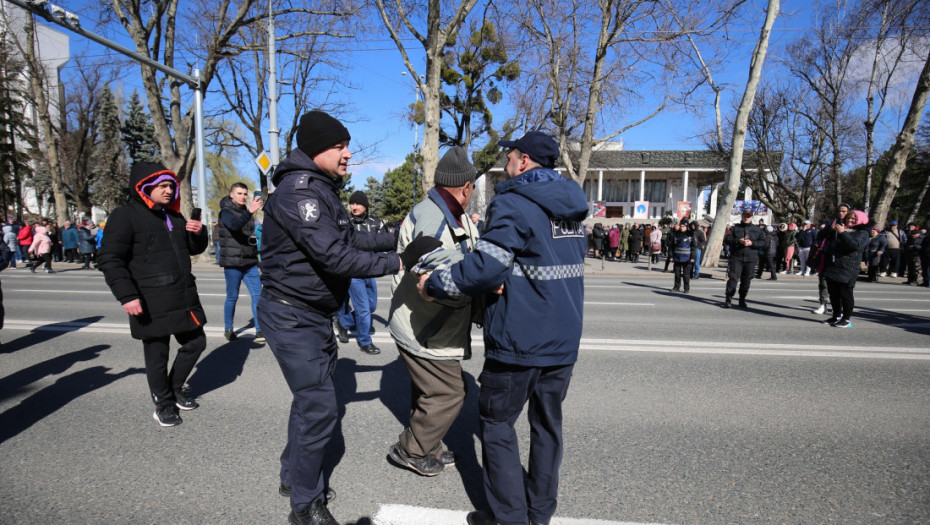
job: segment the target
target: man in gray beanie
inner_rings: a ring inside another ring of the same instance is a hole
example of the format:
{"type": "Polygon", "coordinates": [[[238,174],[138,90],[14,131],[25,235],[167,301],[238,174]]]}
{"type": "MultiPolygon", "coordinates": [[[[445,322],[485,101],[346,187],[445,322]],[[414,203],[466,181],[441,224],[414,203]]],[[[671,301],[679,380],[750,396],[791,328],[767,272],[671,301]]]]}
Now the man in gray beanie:
{"type": "Polygon", "coordinates": [[[465,400],[465,384],[460,360],[470,358],[471,298],[442,302],[427,302],[417,292],[418,272],[448,266],[474,249],[479,233],[465,211],[473,191],[476,171],[463,147],[453,147],[447,151],[438,164],[434,177],[435,187],[428,191],[426,199],[417,204],[404,220],[398,236],[398,250],[404,250],[411,241],[420,237],[432,237],[441,241],[442,247],[421,258],[418,265],[394,276],[389,327],[411,379],[411,404],[410,423],[389,451],[390,458],[400,466],[425,476],[435,476],[454,464],[454,454],[443,447],[442,440],[457,417],[465,400]]]}

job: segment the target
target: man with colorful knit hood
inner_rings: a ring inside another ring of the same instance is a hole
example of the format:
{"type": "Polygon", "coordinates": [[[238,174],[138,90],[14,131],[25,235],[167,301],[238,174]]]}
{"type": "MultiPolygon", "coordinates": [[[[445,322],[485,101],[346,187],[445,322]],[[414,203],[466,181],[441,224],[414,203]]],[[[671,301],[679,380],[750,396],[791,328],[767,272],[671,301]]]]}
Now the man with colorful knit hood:
{"type": "Polygon", "coordinates": [[[492,516],[476,511],[467,516],[468,523],[512,525],[548,524],[556,509],[560,463],[562,456],[562,403],[567,393],[582,333],[584,282],[585,229],[583,224],[588,208],[586,196],[579,185],[553,170],[560,153],[556,142],[544,133],[532,130],[516,141],[500,141],[501,146],[508,149],[505,171],[510,178],[495,185],[495,195],[488,207],[486,228],[474,250],[453,266],[422,276],[419,284],[424,297],[444,301],[468,296],[474,297],[496,291],[500,292],[489,301],[484,314],[485,362],[480,376],[479,417],[483,456],[485,491],[492,516]],[[531,439],[527,469],[523,469],[514,425],[527,402],[531,439]]]}
{"type": "Polygon", "coordinates": [[[142,340],[148,383],[156,409],[152,417],[164,428],[182,423],[178,410],[194,410],[200,405],[181,390],[206,346],[206,339],[203,327],[206,322],[191,269],[191,256],[201,254],[209,244],[206,232],[200,220],[186,220],[179,211],[178,181],[175,173],[158,164],[137,163],[132,166],[130,174],[130,202],[113,210],[98,255],[98,267],[104,273],[107,284],[128,315],[132,338],[142,340]],[[170,371],[168,366],[171,335],[181,345],[170,371]]]}

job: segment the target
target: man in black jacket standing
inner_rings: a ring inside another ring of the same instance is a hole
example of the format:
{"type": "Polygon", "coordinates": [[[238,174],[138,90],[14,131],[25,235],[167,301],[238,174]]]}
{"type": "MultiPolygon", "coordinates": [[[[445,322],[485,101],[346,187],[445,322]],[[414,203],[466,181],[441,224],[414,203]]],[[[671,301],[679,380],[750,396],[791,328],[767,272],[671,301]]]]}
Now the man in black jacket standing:
{"type": "Polygon", "coordinates": [[[226,286],[226,299],[224,305],[224,337],[228,342],[238,339],[234,330],[234,316],[241,282],[245,283],[250,296],[255,330],[255,343],[265,342],[256,313],[256,308],[261,290],[260,274],[258,268],[258,253],[255,235],[255,225],[253,214],[261,208],[263,203],[259,195],[249,201],[248,186],[238,182],[233,184],[228,195],[220,201],[219,219],[217,225],[217,240],[219,244],[218,265],[223,267],[226,286]]]}
{"type": "MultiPolygon", "coordinates": [[[[333,332],[332,318],[344,303],[352,277],[371,277],[395,273],[403,268],[400,257],[394,252],[394,235],[386,233],[360,235],[352,227],[339,195],[351,156],[349,149],[350,134],[342,123],[322,111],[310,111],[301,117],[296,135],[297,147],[276,169],[272,178],[276,190],[265,203],[261,254],[263,290],[258,305],[258,318],[293,396],[289,417],[287,442],[281,455],[279,492],[290,497],[291,513],[288,520],[294,525],[338,525],[326,506],[327,483],[322,472],[324,450],[337,423],[338,408],[333,381],[338,346],[333,332]]],[[[435,248],[435,239],[423,237],[409,245],[404,253],[405,263],[410,255],[414,263],[423,254],[435,248]]]]}
{"type": "Polygon", "coordinates": [[[206,321],[191,270],[191,256],[201,254],[209,244],[206,232],[199,220],[186,220],[179,212],[178,182],[175,174],[158,164],[135,163],[130,172],[130,202],[117,208],[110,216],[98,257],[98,264],[112,292],[128,315],[132,337],[143,341],[147,380],[156,409],[152,417],[162,426],[174,426],[182,422],[177,410],[193,410],[200,405],[181,390],[206,345],[206,339],[203,327],[206,321]],[[170,338],[172,334],[181,346],[169,372],[168,367],[170,338]]]}
{"type": "MultiPolygon", "coordinates": [[[[348,343],[348,330],[355,330],[358,344],[361,351],[372,355],[380,353],[380,349],[372,342],[372,317],[377,305],[377,285],[374,277],[352,278],[349,290],[352,308],[346,302],[336,320],[337,335],[341,343],[348,343]]],[[[367,195],[361,191],[356,191],[350,196],[349,201],[350,222],[357,232],[361,232],[365,235],[373,233],[389,233],[385,222],[369,213],[370,204],[367,195]]]]}
{"type": "Polygon", "coordinates": [[[747,211],[742,214],[742,222],[732,226],[724,241],[730,248],[730,256],[728,260],[727,279],[725,297],[723,308],[731,308],[731,301],[737,290],[739,284],[739,306],[743,308],[747,307],[746,299],[759,257],[758,249],[764,245],[763,235],[758,226],[752,224],[753,212],[747,211]]]}

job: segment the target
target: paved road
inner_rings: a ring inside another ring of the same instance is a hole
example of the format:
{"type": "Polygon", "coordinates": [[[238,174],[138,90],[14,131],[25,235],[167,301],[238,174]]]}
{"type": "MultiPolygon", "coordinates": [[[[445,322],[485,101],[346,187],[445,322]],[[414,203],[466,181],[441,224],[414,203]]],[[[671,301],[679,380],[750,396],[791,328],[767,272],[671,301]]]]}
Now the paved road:
{"type": "MultiPolygon", "coordinates": [[[[597,265],[586,280],[586,321],[581,353],[566,406],[566,450],[556,525],[606,523],[914,523],[930,521],[930,295],[926,289],[860,282],[855,295],[861,306],[851,329],[833,329],[808,312],[816,300],[816,280],[795,278],[754,282],[749,311],[719,309],[724,282],[716,278],[696,280],[688,297],[668,293],[672,276],[615,265],[601,273],[597,265]]],[[[198,265],[198,284],[210,319],[208,349],[189,382],[204,406],[186,415],[182,426],[163,430],[153,422],[142,370],[141,345],[129,338],[124,316],[97,272],[65,271],[52,276],[5,270],[2,275],[6,315],[0,367],[0,523],[176,523],[181,524],[286,523],[287,501],[277,495],[277,459],[284,436],[289,395],[268,348],[251,344],[248,328],[233,345],[222,340],[223,275],[208,265],[198,265]]],[[[401,431],[409,404],[407,376],[381,323],[374,340],[386,351],[377,357],[360,353],[354,341],[342,346],[337,373],[341,419],[329,456],[332,485],[339,494],[331,509],[343,524],[464,524],[464,512],[482,504],[475,379],[482,364],[480,343],[465,367],[473,390],[447,441],[457,455],[458,467],[436,478],[422,478],[387,464],[385,453],[401,431]]],[[[249,321],[248,298],[241,298],[237,328],[249,321]]],[[[388,285],[381,279],[378,315],[386,313],[388,285]]],[[[520,422],[524,441],[529,430],[520,422]]]]}

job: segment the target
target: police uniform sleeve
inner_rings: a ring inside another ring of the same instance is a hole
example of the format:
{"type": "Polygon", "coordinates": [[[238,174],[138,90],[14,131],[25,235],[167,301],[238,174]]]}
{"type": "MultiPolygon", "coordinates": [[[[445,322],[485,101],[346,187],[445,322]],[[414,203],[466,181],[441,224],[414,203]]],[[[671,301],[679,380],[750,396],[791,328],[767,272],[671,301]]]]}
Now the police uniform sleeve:
{"type": "Polygon", "coordinates": [[[519,211],[518,204],[505,196],[494,199],[488,209],[488,217],[487,228],[475,245],[474,251],[465,255],[463,259],[449,268],[435,272],[430,277],[426,284],[426,294],[438,299],[457,299],[467,295],[473,297],[496,290],[504,282],[512,267],[515,253],[521,252],[529,235],[526,220],[519,211]]]}
{"type": "MultiPolygon", "coordinates": [[[[313,264],[322,271],[329,274],[356,278],[381,276],[398,272],[400,264],[399,256],[392,252],[380,253],[364,251],[355,248],[346,241],[352,237],[347,237],[338,223],[339,211],[345,214],[342,205],[334,195],[328,196],[315,191],[312,184],[305,190],[297,190],[281,195],[274,212],[282,217],[282,224],[289,225],[297,245],[313,264]]],[[[343,228],[350,229],[347,223],[343,228]]]]}

